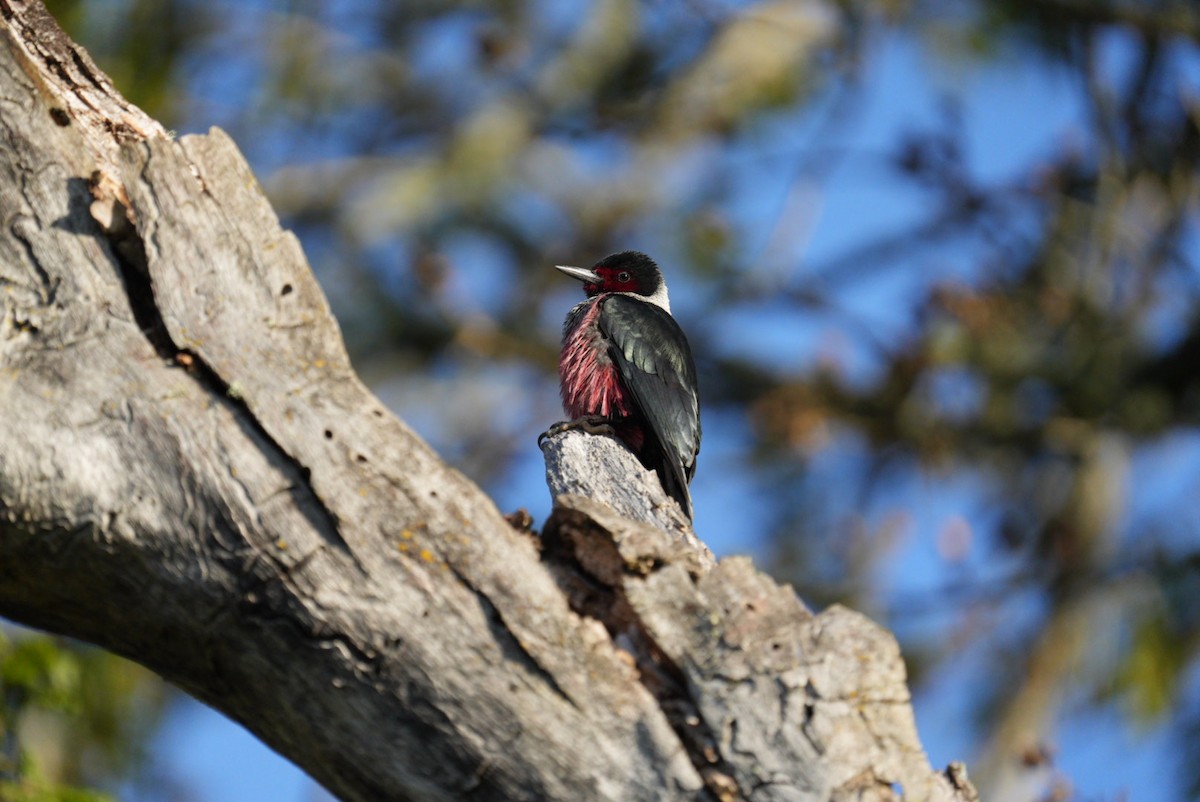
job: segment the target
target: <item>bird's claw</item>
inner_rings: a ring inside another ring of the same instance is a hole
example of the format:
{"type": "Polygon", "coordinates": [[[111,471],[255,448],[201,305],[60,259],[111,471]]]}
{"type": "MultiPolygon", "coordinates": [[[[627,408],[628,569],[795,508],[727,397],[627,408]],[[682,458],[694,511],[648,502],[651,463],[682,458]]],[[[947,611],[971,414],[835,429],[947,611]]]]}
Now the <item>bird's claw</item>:
{"type": "Polygon", "coordinates": [[[555,424],[538,436],[538,447],[543,448],[546,440],[570,430],[580,430],[590,434],[597,435],[616,436],[616,431],[610,420],[602,416],[586,416],[570,421],[563,421],[555,424]]]}

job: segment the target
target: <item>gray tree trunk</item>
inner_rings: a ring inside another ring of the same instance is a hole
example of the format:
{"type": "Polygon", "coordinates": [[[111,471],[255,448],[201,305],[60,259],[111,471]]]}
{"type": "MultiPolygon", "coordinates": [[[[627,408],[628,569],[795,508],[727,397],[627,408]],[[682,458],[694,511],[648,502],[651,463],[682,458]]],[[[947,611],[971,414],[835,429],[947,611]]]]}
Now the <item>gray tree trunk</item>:
{"type": "Polygon", "coordinates": [[[351,369],[335,322],[293,235],[284,231],[234,144],[220,130],[176,140],[122,99],[84,51],[67,39],[37,0],[0,1],[0,616],[90,641],[141,663],[240,722],[343,800],[675,800],[972,799],[962,767],[934,772],[919,745],[897,644],[886,631],[843,607],[812,615],[787,586],[778,586],[743,559],[715,561],[627,452],[606,438],[566,432],[545,444],[551,487],[561,495],[540,539],[512,527],[482,492],[441,460],[365,388],[351,369]]]}

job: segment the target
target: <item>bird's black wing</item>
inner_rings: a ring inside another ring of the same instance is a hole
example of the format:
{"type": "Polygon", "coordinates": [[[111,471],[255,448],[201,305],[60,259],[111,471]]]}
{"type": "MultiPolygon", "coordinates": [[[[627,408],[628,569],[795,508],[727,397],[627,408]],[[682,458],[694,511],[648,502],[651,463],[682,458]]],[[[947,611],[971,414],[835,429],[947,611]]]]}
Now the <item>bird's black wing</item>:
{"type": "Polygon", "coordinates": [[[654,437],[661,449],[666,473],[659,471],[666,492],[678,500],[690,519],[692,513],[688,483],[694,473],[701,437],[695,365],[685,336],[673,317],[659,306],[625,295],[615,294],[602,300],[598,323],[602,332],[610,340],[610,352],[622,380],[633,397],[650,429],[647,435],[654,437]]]}

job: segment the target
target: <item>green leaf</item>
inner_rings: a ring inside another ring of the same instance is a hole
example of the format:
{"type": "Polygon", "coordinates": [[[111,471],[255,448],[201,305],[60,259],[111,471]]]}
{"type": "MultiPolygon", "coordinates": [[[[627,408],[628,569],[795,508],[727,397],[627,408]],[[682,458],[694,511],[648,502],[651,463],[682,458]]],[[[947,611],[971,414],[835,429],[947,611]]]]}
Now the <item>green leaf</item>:
{"type": "Polygon", "coordinates": [[[45,636],[34,636],[0,644],[0,689],[7,700],[16,697],[19,701],[52,710],[75,713],[80,707],[81,672],[77,655],[61,647],[56,640],[45,636]]]}
{"type": "Polygon", "coordinates": [[[1123,662],[1117,678],[1117,687],[1129,700],[1134,716],[1145,722],[1150,722],[1168,710],[1173,700],[1179,677],[1185,661],[1185,656],[1180,639],[1163,616],[1153,616],[1141,621],[1134,632],[1132,645],[1123,662]]]}

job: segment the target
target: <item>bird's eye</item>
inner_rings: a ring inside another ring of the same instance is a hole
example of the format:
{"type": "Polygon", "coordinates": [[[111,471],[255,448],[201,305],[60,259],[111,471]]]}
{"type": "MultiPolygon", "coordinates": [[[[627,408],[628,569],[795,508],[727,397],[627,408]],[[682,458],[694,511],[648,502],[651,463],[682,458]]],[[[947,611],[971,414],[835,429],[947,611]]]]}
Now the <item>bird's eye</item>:
{"type": "Polygon", "coordinates": [[[631,277],[630,273],[626,271],[623,271],[618,274],[617,278],[618,282],[624,283],[630,281],[631,277]]]}

